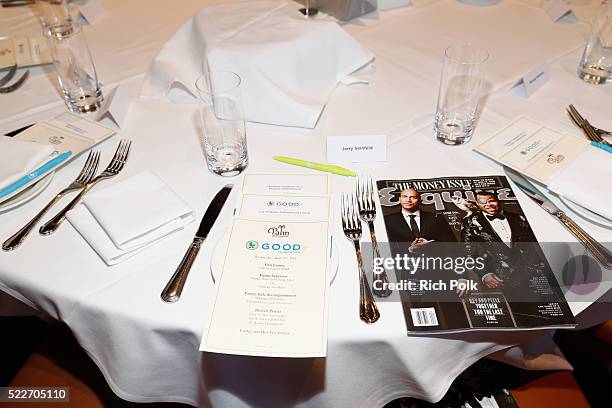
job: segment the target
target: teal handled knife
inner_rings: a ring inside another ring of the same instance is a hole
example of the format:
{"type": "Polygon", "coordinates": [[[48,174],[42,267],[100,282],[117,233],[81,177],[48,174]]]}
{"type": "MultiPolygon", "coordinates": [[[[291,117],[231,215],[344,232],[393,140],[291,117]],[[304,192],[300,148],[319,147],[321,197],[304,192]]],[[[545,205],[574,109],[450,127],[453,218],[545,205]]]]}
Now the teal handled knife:
{"type": "Polygon", "coordinates": [[[541,207],[550,214],[554,216],[575,236],[580,240],[583,244],[605,268],[612,268],[612,253],[606,248],[598,242],[579,226],[550,200],[532,183],[522,175],[509,168],[505,167],[505,170],[510,179],[516,183],[518,187],[541,207]]]}

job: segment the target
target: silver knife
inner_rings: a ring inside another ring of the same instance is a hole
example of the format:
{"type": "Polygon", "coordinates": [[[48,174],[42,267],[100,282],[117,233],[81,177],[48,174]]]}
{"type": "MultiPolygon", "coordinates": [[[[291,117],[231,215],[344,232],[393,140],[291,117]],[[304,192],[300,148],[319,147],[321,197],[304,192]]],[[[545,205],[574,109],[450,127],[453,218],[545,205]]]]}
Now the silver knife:
{"type": "Polygon", "coordinates": [[[505,170],[510,179],[514,181],[520,189],[536,202],[538,205],[550,214],[558,218],[561,223],[575,236],[576,236],[604,267],[608,268],[612,268],[612,253],[606,248],[598,242],[579,226],[550,200],[528,180],[525,177],[513,170],[505,167],[505,170]]]}
{"type": "Polygon", "coordinates": [[[161,297],[163,301],[170,303],[178,301],[180,297],[189,272],[202,244],[206,238],[223,207],[233,187],[233,184],[228,184],[219,191],[215,196],[208,207],[202,219],[199,227],[191,244],[172,277],[162,292],[161,297]]]}

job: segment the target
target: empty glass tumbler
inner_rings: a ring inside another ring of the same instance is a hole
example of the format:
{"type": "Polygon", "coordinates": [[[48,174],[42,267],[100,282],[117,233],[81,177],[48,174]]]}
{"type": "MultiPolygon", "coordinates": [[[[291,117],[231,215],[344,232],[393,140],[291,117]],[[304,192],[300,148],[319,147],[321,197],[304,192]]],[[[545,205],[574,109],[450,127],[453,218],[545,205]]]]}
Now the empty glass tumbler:
{"type": "Polygon", "coordinates": [[[459,45],[447,48],[444,57],[434,124],[434,133],[436,138],[443,143],[451,145],[460,145],[470,140],[474,130],[479,100],[481,96],[484,80],[485,64],[489,56],[487,50],[471,45],[459,45]]]}
{"type": "Polygon", "coordinates": [[[210,71],[209,75],[201,77],[196,82],[196,86],[200,100],[200,110],[202,122],[203,140],[203,146],[209,170],[214,173],[223,176],[234,176],[239,174],[247,167],[248,161],[246,134],[240,87],[241,79],[236,73],[225,71],[210,71]]]}
{"type": "Polygon", "coordinates": [[[601,5],[592,27],[591,33],[585,47],[578,69],[578,76],[585,81],[594,84],[601,84],[612,83],[612,0],[604,0],[601,5]]]}
{"type": "Polygon", "coordinates": [[[103,100],[103,97],[92,57],[82,30],[78,25],[70,24],[68,29],[64,31],[54,30],[55,26],[51,26],[47,35],[55,68],[65,101],[70,111],[81,113],[93,112],[98,110],[103,100]]]}

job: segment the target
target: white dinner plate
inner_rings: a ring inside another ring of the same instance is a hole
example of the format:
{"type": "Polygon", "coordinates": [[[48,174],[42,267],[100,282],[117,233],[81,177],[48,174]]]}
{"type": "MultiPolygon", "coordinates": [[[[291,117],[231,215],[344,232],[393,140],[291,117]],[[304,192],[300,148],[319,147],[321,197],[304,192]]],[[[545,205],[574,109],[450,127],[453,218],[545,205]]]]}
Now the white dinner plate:
{"type": "Polygon", "coordinates": [[[612,228],[612,221],[572,201],[559,195],[558,196],[562,203],[572,210],[574,212],[584,218],[594,223],[604,226],[608,228],[612,228]]]}
{"type": "Polygon", "coordinates": [[[51,182],[54,174],[54,172],[52,172],[47,175],[45,175],[42,179],[26,189],[18,193],[9,199],[0,203],[0,213],[6,212],[23,204],[31,200],[41,193],[51,182]]]}
{"type": "MultiPolygon", "coordinates": [[[[223,262],[223,258],[225,254],[225,248],[227,247],[229,238],[227,234],[223,234],[223,238],[218,241],[213,251],[211,261],[211,276],[214,283],[217,279],[217,277],[221,272],[223,262]]],[[[336,277],[339,265],[339,260],[337,246],[334,241],[332,244],[332,252],[330,266],[330,285],[332,284],[336,277]]]]}

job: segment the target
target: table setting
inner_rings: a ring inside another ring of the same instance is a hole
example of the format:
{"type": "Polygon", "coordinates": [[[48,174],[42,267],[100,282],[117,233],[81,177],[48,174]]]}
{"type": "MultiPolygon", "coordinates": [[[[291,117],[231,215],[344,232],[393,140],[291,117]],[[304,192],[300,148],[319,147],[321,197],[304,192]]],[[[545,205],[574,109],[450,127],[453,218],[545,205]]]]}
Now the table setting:
{"type": "MultiPolygon", "coordinates": [[[[609,1],[570,5],[576,22],[554,21],[538,2],[511,0],[484,2],[429,0],[396,3],[346,0],[342,11],[322,1],[188,1],[184,2],[93,0],[87,2],[6,0],[0,9],[1,37],[42,39],[50,59],[31,65],[0,62],[0,160],[0,292],[67,324],[117,396],[133,402],[180,402],[196,406],[378,407],[403,396],[438,401],[463,369],[487,355],[513,365],[538,369],[538,356],[525,352],[533,342],[545,346],[542,355],[559,353],[549,333],[577,326],[612,285],[612,215],[609,211],[612,131],[609,110],[611,78],[609,1]],[[376,269],[376,260],[404,253],[413,258],[438,252],[435,242],[453,241],[462,251],[472,232],[481,234],[487,213],[504,252],[517,235],[514,218],[525,224],[531,241],[542,247],[545,272],[538,275],[539,304],[546,322],[520,317],[522,305],[490,299],[509,297],[510,275],[496,274],[498,287],[488,287],[487,274],[461,275],[445,300],[414,299],[392,285],[401,281],[397,268],[376,269]],[[402,215],[411,238],[394,238],[395,215],[402,215]],[[460,304],[466,320],[451,320],[449,304],[460,304]],[[78,10],[89,3],[99,14],[83,21],[78,10]],[[568,272],[579,257],[589,257],[589,269],[568,272]],[[446,224],[451,235],[429,226],[427,222],[446,224]],[[500,223],[513,229],[504,239],[500,223]],[[505,220],[488,208],[499,205],[505,220]]],[[[569,363],[558,354],[544,369],[567,369],[569,363]]]]}

